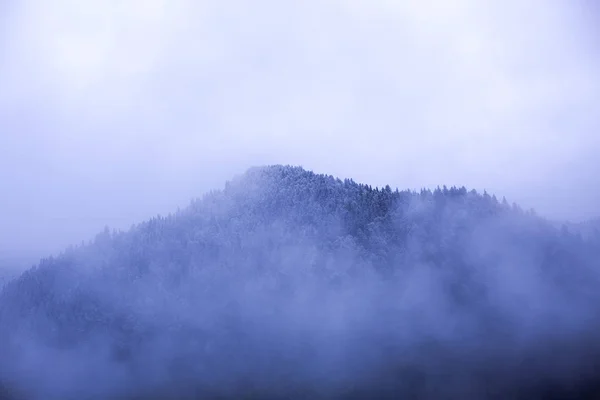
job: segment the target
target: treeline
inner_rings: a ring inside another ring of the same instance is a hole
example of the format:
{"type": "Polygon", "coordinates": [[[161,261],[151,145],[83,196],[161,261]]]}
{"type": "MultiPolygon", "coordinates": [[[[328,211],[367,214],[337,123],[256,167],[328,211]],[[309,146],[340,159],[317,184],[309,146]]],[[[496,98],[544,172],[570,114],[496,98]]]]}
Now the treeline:
{"type": "Polygon", "coordinates": [[[172,396],[213,395],[238,397],[244,393],[277,398],[293,392],[296,397],[348,397],[368,394],[393,398],[400,392],[413,398],[460,397],[468,394],[488,398],[490,386],[499,393],[514,395],[523,388],[532,391],[547,380],[559,388],[572,383],[566,370],[590,373],[585,364],[598,348],[589,335],[598,327],[600,235],[555,224],[494,196],[460,187],[415,191],[379,188],[287,166],[254,168],[171,215],[157,217],[122,232],[102,231],[92,242],[69,248],[56,258],[47,258],[8,284],[0,296],[0,378],[33,396],[46,392],[63,399],[81,392],[92,398],[121,395],[140,396],[162,390],[172,396]],[[564,356],[551,355],[549,342],[556,349],[586,343],[585,351],[577,346],[564,356]],[[527,368],[541,377],[533,383],[524,379],[527,368]],[[556,362],[553,370],[543,365],[549,360],[556,362]],[[51,369],[59,361],[62,369],[51,369]]]}

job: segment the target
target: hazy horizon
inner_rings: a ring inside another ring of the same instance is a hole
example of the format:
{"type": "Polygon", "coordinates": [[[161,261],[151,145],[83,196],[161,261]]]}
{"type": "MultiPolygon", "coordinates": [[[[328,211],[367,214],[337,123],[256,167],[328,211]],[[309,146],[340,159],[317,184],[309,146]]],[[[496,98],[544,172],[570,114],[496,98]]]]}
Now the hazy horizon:
{"type": "Polygon", "coordinates": [[[591,2],[481,2],[473,0],[420,2],[315,0],[287,3],[265,0],[250,4],[241,1],[197,2],[191,0],[111,1],[91,0],[84,4],[65,0],[7,3],[0,7],[0,198],[0,258],[29,257],[34,259],[61,251],[65,246],[89,240],[105,226],[123,230],[156,214],[167,214],[255,165],[290,164],[372,185],[414,189],[456,185],[496,194],[551,219],[578,221],[600,216],[600,192],[595,174],[600,170],[600,93],[597,10],[591,2]]]}

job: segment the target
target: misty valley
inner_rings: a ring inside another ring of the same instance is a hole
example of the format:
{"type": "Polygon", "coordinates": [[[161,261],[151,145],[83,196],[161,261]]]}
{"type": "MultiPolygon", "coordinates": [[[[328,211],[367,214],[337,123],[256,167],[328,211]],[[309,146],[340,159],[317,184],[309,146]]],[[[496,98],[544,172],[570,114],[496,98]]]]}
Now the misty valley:
{"type": "MultiPolygon", "coordinates": [[[[142,222],[125,231],[103,230],[91,242],[71,247],[26,270],[0,275],[0,399],[61,399],[575,399],[600,397],[600,220],[577,224],[557,223],[489,194],[457,187],[399,191],[388,186],[378,188],[291,166],[254,167],[180,210],[142,222]]],[[[12,271],[8,261],[1,271],[12,271]]]]}

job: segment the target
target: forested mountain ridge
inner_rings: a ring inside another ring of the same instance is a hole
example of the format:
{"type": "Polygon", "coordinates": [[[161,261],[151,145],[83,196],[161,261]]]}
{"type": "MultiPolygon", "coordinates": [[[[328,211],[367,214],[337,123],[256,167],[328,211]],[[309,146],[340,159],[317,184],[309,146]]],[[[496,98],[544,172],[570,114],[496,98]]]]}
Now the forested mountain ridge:
{"type": "Polygon", "coordinates": [[[256,167],[170,216],[153,218],[124,232],[102,231],[91,244],[70,248],[57,257],[46,259],[7,285],[0,298],[0,383],[23,396],[34,398],[87,398],[169,396],[177,399],[197,396],[277,398],[399,398],[499,398],[526,396],[545,398],[547,386],[567,398],[580,395],[594,379],[600,347],[594,338],[600,321],[600,240],[551,223],[485,193],[445,187],[417,192],[377,188],[288,166],[256,167]]]}

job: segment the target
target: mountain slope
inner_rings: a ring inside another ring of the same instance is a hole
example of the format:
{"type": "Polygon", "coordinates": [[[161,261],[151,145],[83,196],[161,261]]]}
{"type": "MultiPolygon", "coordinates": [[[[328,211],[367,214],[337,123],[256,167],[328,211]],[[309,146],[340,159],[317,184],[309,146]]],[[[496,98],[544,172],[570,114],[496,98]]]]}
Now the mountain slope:
{"type": "Polygon", "coordinates": [[[8,284],[0,296],[0,382],[7,388],[30,398],[85,398],[169,396],[175,398],[255,396],[259,398],[398,398],[501,398],[521,396],[543,396],[547,387],[568,397],[579,395],[595,377],[598,344],[594,338],[600,316],[599,267],[599,241],[557,228],[545,220],[486,195],[460,188],[416,192],[380,189],[313,173],[297,167],[274,166],[253,169],[175,214],[152,219],[121,233],[102,232],[91,244],[67,250],[58,257],[47,259],[8,284]]]}

